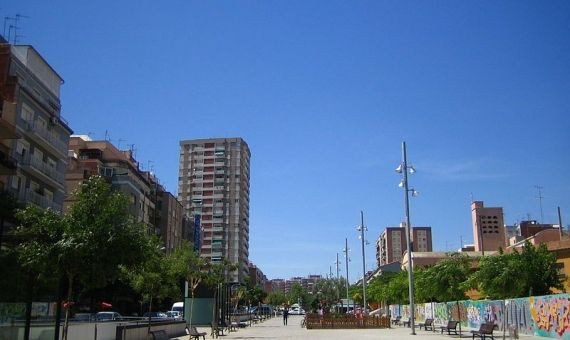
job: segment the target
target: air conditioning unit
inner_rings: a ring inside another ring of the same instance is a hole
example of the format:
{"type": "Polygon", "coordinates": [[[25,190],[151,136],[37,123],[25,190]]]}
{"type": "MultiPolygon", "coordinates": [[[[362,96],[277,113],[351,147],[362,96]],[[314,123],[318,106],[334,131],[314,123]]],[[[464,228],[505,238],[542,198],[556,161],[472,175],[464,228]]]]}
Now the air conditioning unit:
{"type": "Polygon", "coordinates": [[[58,118],[55,116],[51,116],[50,119],[50,123],[55,125],[56,124],[58,123],[58,118]]]}

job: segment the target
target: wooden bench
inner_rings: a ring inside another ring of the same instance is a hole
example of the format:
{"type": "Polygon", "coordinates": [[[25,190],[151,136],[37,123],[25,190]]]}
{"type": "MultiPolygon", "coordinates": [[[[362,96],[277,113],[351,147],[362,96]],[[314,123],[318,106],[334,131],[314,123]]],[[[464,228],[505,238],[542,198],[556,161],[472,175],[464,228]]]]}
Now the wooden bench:
{"type": "Polygon", "coordinates": [[[451,335],[452,330],[456,335],[460,335],[459,334],[457,331],[457,329],[458,321],[456,321],[450,320],[446,326],[440,326],[441,331],[442,335],[445,330],[448,332],[448,335],[451,335]]]}
{"type": "Polygon", "coordinates": [[[488,336],[492,339],[494,340],[493,331],[495,327],[495,323],[482,323],[480,326],[479,330],[475,331],[471,331],[472,335],[472,339],[475,339],[476,336],[484,340],[488,336]]]}
{"type": "Polygon", "coordinates": [[[151,335],[152,334],[154,340],[170,340],[170,338],[164,330],[159,330],[155,331],[151,331],[151,335]]]}
{"type": "Polygon", "coordinates": [[[224,327],[223,325],[217,324],[214,322],[212,322],[211,325],[211,335],[209,335],[213,338],[219,338],[217,337],[221,334],[223,337],[224,327]]]}
{"type": "Polygon", "coordinates": [[[398,325],[400,324],[401,316],[398,316],[392,319],[391,320],[391,321],[393,325],[398,325]]]}
{"type": "Polygon", "coordinates": [[[205,340],[205,335],[208,333],[204,332],[198,332],[196,328],[197,327],[191,326],[190,329],[186,328],[186,334],[190,336],[190,339],[199,339],[201,336],[203,340],[205,340]]]}
{"type": "Polygon", "coordinates": [[[420,331],[422,328],[422,327],[427,331],[429,327],[430,329],[430,330],[434,331],[434,328],[433,323],[434,319],[429,318],[424,321],[426,322],[420,323],[418,324],[420,331]]]}

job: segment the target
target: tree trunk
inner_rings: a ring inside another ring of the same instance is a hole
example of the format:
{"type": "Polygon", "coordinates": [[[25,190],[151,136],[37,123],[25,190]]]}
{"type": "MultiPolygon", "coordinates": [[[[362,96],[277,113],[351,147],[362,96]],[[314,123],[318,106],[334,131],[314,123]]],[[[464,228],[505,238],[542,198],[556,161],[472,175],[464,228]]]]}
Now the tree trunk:
{"type": "Polygon", "coordinates": [[[190,311],[190,315],[189,322],[190,327],[192,327],[192,320],[193,312],[194,296],[194,287],[192,287],[191,294],[192,298],[190,307],[191,307],[190,311]]]}
{"type": "Polygon", "coordinates": [[[66,300],[67,305],[66,309],[64,325],[63,331],[63,335],[62,340],[67,340],[69,323],[69,319],[71,306],[71,302],[73,286],[73,275],[68,273],[68,287],[67,302],[66,300]]]}
{"type": "Polygon", "coordinates": [[[61,321],[61,308],[63,292],[65,288],[64,286],[65,284],[65,277],[62,275],[60,275],[57,295],[56,306],[55,320],[54,335],[54,340],[59,340],[61,321]]]}
{"type": "Polygon", "coordinates": [[[28,273],[27,288],[25,319],[24,336],[24,340],[29,340],[30,335],[31,319],[31,314],[33,298],[34,294],[33,289],[34,291],[34,276],[32,272],[28,273]]]}
{"type": "Polygon", "coordinates": [[[149,307],[148,311],[149,313],[147,331],[147,340],[150,339],[151,325],[151,320],[152,304],[152,300],[153,298],[151,293],[149,296],[149,307]]]}
{"type": "Polygon", "coordinates": [[[459,323],[459,336],[461,339],[462,335],[461,322],[461,313],[459,305],[459,301],[457,300],[456,299],[456,304],[457,308],[459,323]]]}

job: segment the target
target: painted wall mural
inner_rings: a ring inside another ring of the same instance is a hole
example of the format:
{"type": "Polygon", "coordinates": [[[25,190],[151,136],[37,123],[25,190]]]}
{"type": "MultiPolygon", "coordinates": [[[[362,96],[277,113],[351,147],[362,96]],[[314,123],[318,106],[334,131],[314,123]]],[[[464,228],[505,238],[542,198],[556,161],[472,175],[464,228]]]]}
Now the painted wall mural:
{"type": "MultiPolygon", "coordinates": [[[[519,333],[538,336],[570,340],[570,294],[551,295],[505,300],[481,300],[475,301],[471,300],[443,303],[429,303],[416,305],[416,320],[421,323],[427,318],[433,318],[436,325],[445,325],[449,319],[459,320],[460,315],[462,328],[471,329],[478,329],[483,322],[492,322],[498,327],[498,331],[502,332],[504,328],[517,328],[519,333]]],[[[403,319],[409,317],[409,306],[390,305],[391,315],[401,315],[403,319]]]]}

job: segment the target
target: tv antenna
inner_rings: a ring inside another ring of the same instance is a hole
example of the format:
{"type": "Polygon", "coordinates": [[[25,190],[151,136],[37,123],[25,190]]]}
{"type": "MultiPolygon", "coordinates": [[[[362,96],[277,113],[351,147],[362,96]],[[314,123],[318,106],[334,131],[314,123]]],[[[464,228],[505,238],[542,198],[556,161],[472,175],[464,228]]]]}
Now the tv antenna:
{"type": "Polygon", "coordinates": [[[125,141],[127,140],[119,138],[118,141],[118,145],[117,147],[120,151],[121,146],[121,142],[125,141]]]}
{"type": "Polygon", "coordinates": [[[542,203],[542,198],[543,200],[544,196],[542,196],[542,191],[543,187],[538,185],[535,185],[535,189],[536,188],[538,192],[538,196],[535,197],[539,199],[540,212],[541,214],[541,224],[545,223],[544,222],[543,208],[542,203]]]}

